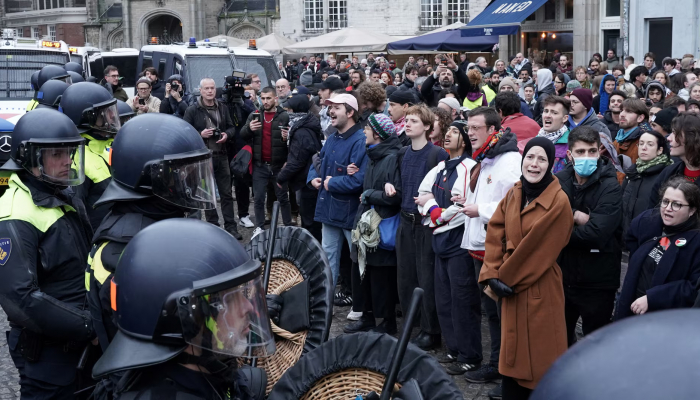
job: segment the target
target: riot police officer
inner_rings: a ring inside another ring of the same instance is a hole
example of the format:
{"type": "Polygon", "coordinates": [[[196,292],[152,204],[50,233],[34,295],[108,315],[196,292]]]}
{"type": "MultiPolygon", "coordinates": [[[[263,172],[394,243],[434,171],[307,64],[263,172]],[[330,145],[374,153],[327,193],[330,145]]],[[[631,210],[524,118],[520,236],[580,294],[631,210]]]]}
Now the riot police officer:
{"type": "MultiPolygon", "coordinates": [[[[275,344],[270,328],[262,284],[262,268],[258,260],[253,260],[233,236],[218,227],[198,220],[178,218],[157,222],[138,233],[125,248],[112,281],[112,304],[119,330],[109,347],[94,367],[92,376],[99,377],[119,371],[129,371],[119,383],[115,395],[122,399],[245,399],[258,398],[251,389],[251,380],[244,379],[234,357],[267,356],[274,352],[275,344]]],[[[196,167],[187,170],[195,173],[196,167]]],[[[168,164],[155,164],[164,167],[168,164]]]]}
{"type": "Polygon", "coordinates": [[[95,205],[96,207],[111,206],[111,211],[95,230],[86,281],[93,324],[101,346],[105,350],[118,330],[112,321],[112,311],[110,307],[110,285],[106,284],[116,269],[118,260],[124,248],[134,235],[146,227],[160,220],[185,217],[187,213],[195,210],[215,209],[216,203],[211,155],[198,132],[189,124],[173,116],[158,114],[145,114],[135,118],[123,126],[114,141],[111,152],[112,178],[111,182],[95,205]]]}
{"type": "Polygon", "coordinates": [[[12,172],[7,191],[0,199],[0,297],[0,305],[7,314],[11,329],[8,333],[8,345],[11,357],[19,372],[22,399],[72,399],[76,384],[76,369],[81,353],[94,336],[90,317],[85,304],[84,265],[89,252],[91,230],[84,207],[78,199],[73,199],[65,188],[81,184],[84,179],[84,140],[69,118],[54,109],[39,109],[21,116],[14,130],[10,158],[0,169],[12,172]]]}
{"type": "Polygon", "coordinates": [[[74,72],[82,76],[84,71],[82,66],[79,63],[71,61],[72,62],[69,62],[64,65],[64,69],[68,72],[74,72]]]}
{"type": "Polygon", "coordinates": [[[64,91],[60,104],[60,108],[74,123],[81,131],[81,136],[87,140],[85,156],[85,182],[76,191],[76,196],[80,197],[86,205],[91,224],[93,229],[98,227],[109,210],[109,207],[94,208],[95,204],[109,184],[111,177],[111,170],[109,164],[109,151],[115,136],[121,125],[116,101],[106,89],[95,83],[81,82],[72,85],[64,91]]]}
{"type": "Polygon", "coordinates": [[[58,110],[61,97],[64,92],[69,86],[67,83],[59,80],[49,80],[41,87],[36,97],[38,104],[35,109],[42,108],[50,108],[58,110]]]}
{"type": "Polygon", "coordinates": [[[71,80],[72,84],[83,82],[85,81],[85,80],[82,75],[79,74],[73,71],[67,71],[68,75],[70,75],[71,80]]]}
{"type": "Polygon", "coordinates": [[[26,108],[26,112],[30,111],[36,108],[38,104],[37,100],[36,100],[38,92],[40,88],[38,82],[38,78],[40,71],[35,71],[31,76],[30,80],[30,84],[31,88],[34,92],[33,98],[29,102],[26,108]]]}
{"type": "Polygon", "coordinates": [[[121,125],[123,126],[129,120],[136,116],[136,114],[132,108],[125,102],[117,99],[117,106],[121,125]]]}
{"type": "Polygon", "coordinates": [[[64,81],[70,85],[72,82],[71,78],[67,71],[61,66],[53,65],[46,65],[40,70],[37,83],[39,88],[45,83],[50,80],[53,79],[64,81]]]}

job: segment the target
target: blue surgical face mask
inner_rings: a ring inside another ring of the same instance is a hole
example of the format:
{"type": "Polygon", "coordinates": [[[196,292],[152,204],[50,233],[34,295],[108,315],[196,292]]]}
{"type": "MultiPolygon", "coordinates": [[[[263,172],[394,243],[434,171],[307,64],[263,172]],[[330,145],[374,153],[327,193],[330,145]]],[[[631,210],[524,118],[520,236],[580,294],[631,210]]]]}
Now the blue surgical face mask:
{"type": "Polygon", "coordinates": [[[576,173],[580,176],[585,178],[590,176],[596,171],[597,167],[598,158],[586,157],[580,157],[578,158],[574,158],[574,168],[576,173]]]}

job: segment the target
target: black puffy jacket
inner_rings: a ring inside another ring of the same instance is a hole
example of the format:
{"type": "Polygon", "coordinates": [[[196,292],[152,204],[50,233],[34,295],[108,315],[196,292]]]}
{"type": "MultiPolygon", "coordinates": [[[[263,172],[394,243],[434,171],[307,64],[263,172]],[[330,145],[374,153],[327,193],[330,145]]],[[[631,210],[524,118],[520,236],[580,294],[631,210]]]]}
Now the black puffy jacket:
{"type": "Polygon", "coordinates": [[[562,270],[564,286],[597,289],[617,289],[620,285],[621,261],[621,244],[622,194],[614,166],[606,158],[601,158],[595,171],[584,184],[579,187],[575,185],[576,179],[573,164],[569,164],[565,169],[556,174],[563,190],[568,196],[573,211],[580,211],[589,215],[590,219],[585,225],[575,225],[568,245],[561,252],[558,263],[562,270]]]}
{"type": "Polygon", "coordinates": [[[291,190],[296,191],[306,186],[306,180],[309,169],[312,164],[312,159],[313,155],[320,151],[322,146],[321,141],[323,136],[319,119],[313,113],[308,113],[293,126],[289,132],[289,151],[286,164],[277,176],[277,182],[281,184],[288,182],[291,190]]]}
{"type": "MultiPolygon", "coordinates": [[[[402,147],[399,138],[392,134],[390,137],[373,147],[365,149],[368,160],[363,183],[363,197],[366,203],[360,203],[358,208],[353,227],[357,227],[358,222],[363,213],[369,210],[373,206],[381,218],[389,218],[399,213],[402,199],[401,190],[401,179],[398,153],[402,147]],[[396,194],[389,198],[385,193],[385,183],[390,183],[396,188],[396,194]]],[[[396,252],[378,248],[375,250],[367,253],[367,264],[374,266],[396,266],[396,252]]],[[[355,245],[352,252],[356,251],[355,245]]]]}
{"type": "Polygon", "coordinates": [[[656,165],[648,168],[641,173],[637,172],[636,165],[626,171],[626,176],[622,183],[623,199],[623,212],[622,233],[624,238],[632,220],[642,212],[655,206],[655,204],[649,204],[649,199],[650,193],[659,175],[664,169],[666,165],[656,165]]]}
{"type": "MultiPolygon", "coordinates": [[[[276,113],[271,122],[271,138],[272,142],[271,147],[271,164],[273,168],[282,168],[287,161],[288,153],[287,142],[282,140],[281,129],[287,127],[289,122],[289,117],[286,111],[281,107],[277,107],[276,113]]],[[[263,129],[254,132],[250,128],[250,123],[253,117],[252,112],[248,117],[245,125],[241,130],[241,138],[245,141],[252,141],[253,147],[253,160],[256,164],[262,162],[262,143],[263,129]]],[[[262,111],[261,114],[264,119],[264,114],[262,111]]]]}

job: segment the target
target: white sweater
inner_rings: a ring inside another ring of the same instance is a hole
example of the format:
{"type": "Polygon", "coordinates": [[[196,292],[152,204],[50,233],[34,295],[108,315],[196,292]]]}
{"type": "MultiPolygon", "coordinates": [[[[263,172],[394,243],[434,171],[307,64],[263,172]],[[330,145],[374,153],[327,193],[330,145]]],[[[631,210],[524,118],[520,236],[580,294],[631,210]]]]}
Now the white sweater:
{"type": "Polygon", "coordinates": [[[467,218],[461,247],[468,250],[485,250],[486,227],[498,206],[500,202],[522,175],[521,170],[522,156],[516,151],[501,154],[491,159],[486,157],[482,162],[481,169],[474,193],[467,187],[466,204],[478,204],[479,218],[467,218]]]}
{"type": "MultiPolygon", "coordinates": [[[[476,162],[469,158],[465,158],[456,168],[458,176],[451,190],[452,196],[464,196],[465,188],[468,188],[470,177],[470,171],[476,162]]],[[[462,207],[452,204],[442,212],[442,219],[450,222],[438,227],[433,232],[434,235],[460,226],[464,223],[466,216],[458,212],[462,207]]],[[[432,188],[438,174],[441,174],[445,167],[445,162],[443,161],[429,171],[420,184],[418,191],[418,196],[428,193],[432,193],[432,188]]],[[[422,219],[424,224],[434,228],[436,225],[432,223],[428,213],[431,207],[439,205],[435,199],[431,199],[422,207],[418,205],[418,212],[427,218],[422,219]]]]}

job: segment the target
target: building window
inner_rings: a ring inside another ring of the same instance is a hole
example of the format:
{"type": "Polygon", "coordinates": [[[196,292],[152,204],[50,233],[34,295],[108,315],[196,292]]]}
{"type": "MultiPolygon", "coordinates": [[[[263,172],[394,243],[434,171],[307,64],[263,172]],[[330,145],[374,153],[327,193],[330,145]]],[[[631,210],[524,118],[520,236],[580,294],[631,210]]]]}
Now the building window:
{"type": "Polygon", "coordinates": [[[54,41],[56,41],[56,29],[55,25],[48,25],[48,32],[49,40],[54,41]]]}
{"type": "Polygon", "coordinates": [[[565,0],[565,19],[573,19],[574,15],[574,0],[565,0]]]}
{"type": "Polygon", "coordinates": [[[459,22],[465,23],[465,24],[469,22],[469,6],[467,0],[447,0],[447,25],[459,22]]]}
{"type": "Polygon", "coordinates": [[[17,31],[16,37],[20,37],[18,38],[24,37],[24,28],[22,27],[18,27],[20,28],[16,28],[16,33],[17,31]]]}
{"type": "Polygon", "coordinates": [[[609,17],[619,17],[621,8],[620,0],[606,0],[606,16],[609,17]]]}
{"type": "Polygon", "coordinates": [[[39,39],[40,37],[40,28],[36,26],[31,28],[32,30],[32,38],[35,39],[39,39]]]}
{"type": "Polygon", "coordinates": [[[47,9],[64,8],[65,6],[65,0],[37,0],[38,2],[38,9],[41,10],[47,9]]]}
{"type": "Polygon", "coordinates": [[[347,26],[347,0],[330,0],[329,3],[329,30],[336,30],[348,27],[347,26]]]}
{"type": "Polygon", "coordinates": [[[304,26],[306,31],[319,31],[323,30],[324,26],[323,19],[323,0],[304,0],[305,16],[304,26]]]}
{"type": "Polygon", "coordinates": [[[32,4],[32,0],[6,0],[5,4],[7,13],[11,13],[27,11],[32,11],[33,9],[32,4]]]}
{"type": "Polygon", "coordinates": [[[554,0],[548,0],[546,4],[545,2],[544,9],[544,20],[547,21],[554,21],[556,18],[556,1],[554,0]]]}
{"type": "Polygon", "coordinates": [[[443,23],[442,18],[442,0],[421,0],[420,23],[420,29],[425,30],[430,30],[441,27],[443,23]]]}

